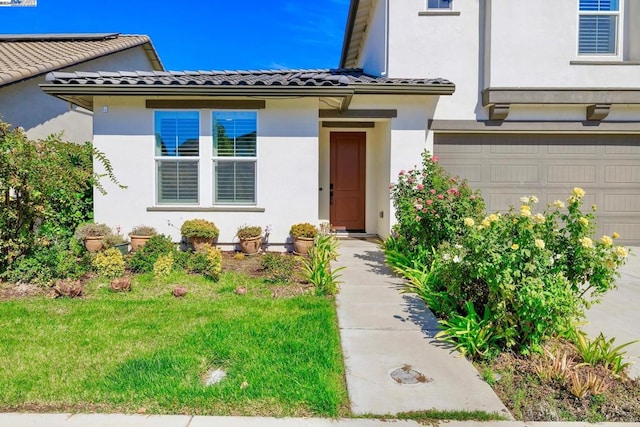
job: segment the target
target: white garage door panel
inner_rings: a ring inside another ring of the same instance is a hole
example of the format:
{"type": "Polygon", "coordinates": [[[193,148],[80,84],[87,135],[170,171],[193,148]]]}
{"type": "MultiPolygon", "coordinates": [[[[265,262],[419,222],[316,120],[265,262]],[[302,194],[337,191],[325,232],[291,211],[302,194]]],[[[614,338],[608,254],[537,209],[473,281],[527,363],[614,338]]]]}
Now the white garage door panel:
{"type": "Polygon", "coordinates": [[[533,194],[540,198],[540,210],[555,200],[566,200],[574,186],[582,187],[586,192],[584,203],[585,211],[596,203],[600,234],[611,234],[616,230],[622,237],[619,243],[640,245],[640,136],[630,135],[541,135],[435,134],[435,151],[441,162],[451,173],[468,179],[472,187],[481,189],[489,211],[507,210],[509,205],[518,206],[520,197],[533,194]]]}

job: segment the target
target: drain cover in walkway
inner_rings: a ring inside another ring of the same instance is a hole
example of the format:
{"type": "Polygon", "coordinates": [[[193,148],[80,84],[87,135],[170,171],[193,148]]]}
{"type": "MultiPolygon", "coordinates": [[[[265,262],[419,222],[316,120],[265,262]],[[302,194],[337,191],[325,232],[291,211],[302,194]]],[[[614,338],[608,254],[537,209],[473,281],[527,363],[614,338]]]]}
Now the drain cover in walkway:
{"type": "Polygon", "coordinates": [[[426,377],[420,372],[415,370],[409,365],[405,365],[392,371],[390,375],[393,380],[400,384],[411,384],[426,383],[432,381],[426,377]]]}

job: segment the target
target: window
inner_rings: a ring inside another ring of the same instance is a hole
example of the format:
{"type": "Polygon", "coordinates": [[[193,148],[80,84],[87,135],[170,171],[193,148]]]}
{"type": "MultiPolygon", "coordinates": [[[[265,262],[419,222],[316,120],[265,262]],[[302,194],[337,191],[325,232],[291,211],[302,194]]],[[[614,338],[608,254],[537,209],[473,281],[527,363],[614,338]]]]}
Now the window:
{"type": "Polygon", "coordinates": [[[199,120],[199,113],[195,111],[185,111],[177,112],[155,111],[155,134],[156,142],[155,146],[156,170],[156,196],[158,204],[198,204],[199,168],[199,137],[200,133],[199,120]]]}
{"type": "Polygon", "coordinates": [[[238,204],[249,205],[256,204],[256,177],[257,155],[257,113],[242,111],[214,111],[212,115],[214,182],[214,203],[221,204],[238,204]]]}
{"type": "Polygon", "coordinates": [[[618,37],[620,21],[620,0],[579,0],[579,31],[578,53],[581,55],[618,55],[618,37]]]}
{"type": "Polygon", "coordinates": [[[430,9],[451,9],[452,4],[453,0],[427,0],[427,8],[430,9]]]}

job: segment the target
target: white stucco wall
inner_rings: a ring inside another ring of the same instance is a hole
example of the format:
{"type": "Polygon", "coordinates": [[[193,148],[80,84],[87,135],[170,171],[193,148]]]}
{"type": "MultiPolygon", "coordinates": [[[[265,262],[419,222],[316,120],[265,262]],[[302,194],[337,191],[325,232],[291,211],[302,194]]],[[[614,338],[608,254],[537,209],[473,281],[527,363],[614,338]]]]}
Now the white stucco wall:
{"type": "MultiPolygon", "coordinates": [[[[138,224],[152,225],[178,242],[180,238],[179,228],[186,219],[202,218],[212,221],[221,229],[219,244],[233,243],[237,228],[243,224],[271,226],[270,244],[284,244],[289,236],[289,228],[294,223],[303,222],[318,223],[318,98],[279,100],[267,100],[265,109],[258,111],[257,207],[263,208],[265,212],[189,212],[147,211],[147,208],[158,207],[155,203],[155,166],[154,159],[153,110],[145,109],[144,98],[97,97],[94,102],[97,107],[94,124],[96,148],[104,152],[111,161],[118,179],[129,188],[122,190],[107,184],[108,195],[96,194],[94,205],[96,221],[113,226],[120,225],[125,233],[138,224]],[[108,112],[102,112],[105,105],[108,112]]],[[[200,110],[200,201],[199,208],[212,208],[213,186],[211,160],[211,110],[200,110]]]]}
{"type": "Polygon", "coordinates": [[[361,60],[359,66],[374,75],[385,75],[387,71],[386,69],[387,47],[386,37],[387,27],[387,9],[389,0],[378,0],[373,2],[373,7],[370,13],[370,19],[367,30],[367,36],[364,43],[361,55],[361,60]]]}
{"type": "MultiPolygon", "coordinates": [[[[42,92],[38,85],[45,82],[45,76],[41,76],[0,88],[0,115],[4,121],[24,128],[31,139],[42,139],[53,133],[64,132],[63,139],[69,141],[78,143],[91,141],[93,133],[91,112],[74,106],[66,102],[42,92]]],[[[141,47],[137,47],[60,70],[58,71],[110,71],[133,70],[152,70],[153,68],[147,56],[141,47]]]]}

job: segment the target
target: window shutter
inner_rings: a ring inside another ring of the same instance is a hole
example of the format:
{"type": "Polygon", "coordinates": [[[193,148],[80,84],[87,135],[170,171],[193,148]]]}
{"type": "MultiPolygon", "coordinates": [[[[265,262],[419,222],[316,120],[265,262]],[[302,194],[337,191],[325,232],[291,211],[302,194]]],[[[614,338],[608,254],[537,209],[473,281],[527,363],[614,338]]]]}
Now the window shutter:
{"type": "Polygon", "coordinates": [[[579,53],[584,54],[616,54],[617,16],[599,15],[581,15],[579,21],[579,53]]]}
{"type": "Polygon", "coordinates": [[[256,204],[256,161],[237,161],[217,160],[215,163],[216,176],[215,189],[215,199],[217,203],[232,204],[256,204]]]}
{"type": "Polygon", "coordinates": [[[158,203],[198,203],[198,161],[186,160],[157,160],[158,194],[158,203]]]}

